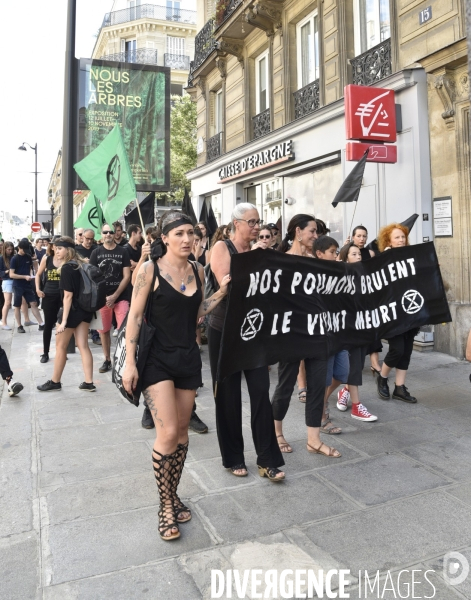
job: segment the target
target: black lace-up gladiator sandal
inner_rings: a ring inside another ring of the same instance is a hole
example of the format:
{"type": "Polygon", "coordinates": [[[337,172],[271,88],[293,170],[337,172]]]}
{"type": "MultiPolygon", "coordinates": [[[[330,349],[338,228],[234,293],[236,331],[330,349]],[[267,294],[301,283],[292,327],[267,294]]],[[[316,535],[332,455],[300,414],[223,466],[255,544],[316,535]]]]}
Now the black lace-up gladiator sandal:
{"type": "Polygon", "coordinates": [[[162,540],[169,541],[180,537],[180,533],[175,515],[175,510],[173,504],[173,492],[176,487],[175,482],[177,478],[176,467],[176,458],[177,452],[169,455],[163,455],[154,450],[152,456],[154,473],[158,489],[160,501],[160,508],[158,513],[159,521],[159,534],[162,540]],[[172,533],[174,527],[178,530],[172,533]],[[169,531],[170,535],[166,535],[169,531]]]}
{"type": "Polygon", "coordinates": [[[175,453],[176,457],[176,482],[173,495],[174,497],[173,504],[177,521],[180,524],[190,521],[192,517],[190,509],[184,505],[177,494],[177,490],[181,477],[188,450],[189,442],[184,443],[186,444],[178,444],[177,449],[175,453]],[[184,513],[188,513],[189,516],[184,516],[184,513]]]}

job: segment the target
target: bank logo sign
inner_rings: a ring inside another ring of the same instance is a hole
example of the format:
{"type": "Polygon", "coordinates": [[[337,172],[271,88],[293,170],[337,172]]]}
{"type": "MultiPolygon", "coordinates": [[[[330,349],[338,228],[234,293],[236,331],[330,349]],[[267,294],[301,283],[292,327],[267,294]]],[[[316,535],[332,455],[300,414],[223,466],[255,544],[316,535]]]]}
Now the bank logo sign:
{"type": "Polygon", "coordinates": [[[294,159],[293,146],[292,140],[287,140],[279,143],[269,148],[242,158],[221,168],[218,173],[219,179],[218,183],[222,183],[239,177],[245,175],[294,159]]]}

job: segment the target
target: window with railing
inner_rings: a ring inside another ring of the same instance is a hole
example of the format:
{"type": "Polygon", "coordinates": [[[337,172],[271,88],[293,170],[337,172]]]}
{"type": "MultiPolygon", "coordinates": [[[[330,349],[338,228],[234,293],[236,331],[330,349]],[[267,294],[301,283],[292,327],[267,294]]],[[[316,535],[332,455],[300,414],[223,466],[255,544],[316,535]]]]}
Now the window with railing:
{"type": "Polygon", "coordinates": [[[389,0],[354,0],[354,16],[355,50],[356,55],[362,54],[381,43],[390,38],[390,21],[389,0]]]}
{"type": "Polygon", "coordinates": [[[388,76],[392,73],[391,50],[391,38],[388,39],[351,60],[353,84],[358,85],[370,85],[375,83],[388,76]]]}
{"type": "Polygon", "coordinates": [[[296,32],[298,91],[293,93],[295,106],[295,119],[300,118],[318,109],[320,104],[319,85],[319,34],[318,15],[316,10],[305,18],[297,25],[296,32]]]}

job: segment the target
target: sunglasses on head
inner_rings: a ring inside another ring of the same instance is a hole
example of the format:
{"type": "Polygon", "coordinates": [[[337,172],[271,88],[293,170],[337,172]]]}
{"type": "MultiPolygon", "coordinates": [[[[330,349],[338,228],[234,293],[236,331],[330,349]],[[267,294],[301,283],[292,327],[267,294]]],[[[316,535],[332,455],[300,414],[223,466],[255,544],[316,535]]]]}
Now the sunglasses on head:
{"type": "Polygon", "coordinates": [[[109,234],[113,234],[115,233],[114,230],[105,230],[107,231],[102,231],[102,234],[105,235],[109,234]]]}
{"type": "Polygon", "coordinates": [[[270,239],[271,237],[271,235],[259,235],[259,239],[270,239]]]}

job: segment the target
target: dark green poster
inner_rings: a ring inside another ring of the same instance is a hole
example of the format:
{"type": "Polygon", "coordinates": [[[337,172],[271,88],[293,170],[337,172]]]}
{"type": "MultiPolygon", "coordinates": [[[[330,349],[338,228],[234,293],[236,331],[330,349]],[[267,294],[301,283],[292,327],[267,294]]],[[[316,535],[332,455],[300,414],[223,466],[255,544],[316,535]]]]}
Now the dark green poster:
{"type": "MultiPolygon", "coordinates": [[[[105,61],[101,60],[81,59],[80,64],[78,119],[78,149],[77,162],[84,158],[99,145],[114,126],[116,122],[120,124],[123,138],[137,190],[149,192],[154,191],[169,191],[170,181],[170,69],[151,65],[105,61]]],[[[88,189],[79,177],[76,184],[76,189],[88,189]]]]}

